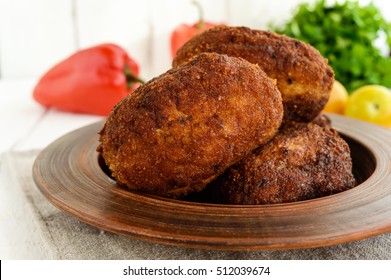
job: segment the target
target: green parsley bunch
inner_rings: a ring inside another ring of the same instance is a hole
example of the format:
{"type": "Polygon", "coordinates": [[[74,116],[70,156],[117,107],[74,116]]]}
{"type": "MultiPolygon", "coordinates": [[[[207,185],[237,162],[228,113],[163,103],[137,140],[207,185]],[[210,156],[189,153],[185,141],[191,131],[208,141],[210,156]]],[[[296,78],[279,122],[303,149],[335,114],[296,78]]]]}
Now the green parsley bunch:
{"type": "Polygon", "coordinates": [[[347,1],[343,3],[336,3],[332,5],[328,5],[325,0],[320,0],[312,4],[306,3],[300,5],[292,18],[286,24],[283,28],[272,28],[275,32],[285,34],[303,41],[307,42],[319,50],[322,55],[329,60],[329,62],[335,73],[335,77],[351,92],[359,87],[369,84],[376,84],[385,86],[391,89],[391,60],[390,55],[384,56],[374,43],[381,35],[385,38],[386,43],[391,49],[391,24],[385,20],[378,8],[372,3],[362,7],[357,1],[347,1]]]}

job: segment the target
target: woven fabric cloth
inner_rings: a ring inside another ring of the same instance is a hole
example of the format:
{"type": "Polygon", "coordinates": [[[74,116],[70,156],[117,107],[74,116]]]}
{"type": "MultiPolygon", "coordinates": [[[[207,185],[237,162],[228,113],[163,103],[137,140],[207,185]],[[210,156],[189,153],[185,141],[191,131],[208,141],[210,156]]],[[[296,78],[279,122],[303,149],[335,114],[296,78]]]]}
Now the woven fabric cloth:
{"type": "Polygon", "coordinates": [[[391,234],[386,234],[349,243],[320,248],[293,250],[261,251],[229,251],[192,249],[158,244],[138,240],[103,231],[87,224],[83,223],[52,206],[36,187],[32,177],[32,165],[39,151],[31,151],[27,152],[7,152],[0,156],[0,172],[2,180],[0,187],[0,223],[7,245],[12,247],[10,259],[75,259],[79,260],[100,259],[106,260],[115,259],[215,259],[233,260],[262,259],[284,260],[351,259],[391,259],[391,234]]]}

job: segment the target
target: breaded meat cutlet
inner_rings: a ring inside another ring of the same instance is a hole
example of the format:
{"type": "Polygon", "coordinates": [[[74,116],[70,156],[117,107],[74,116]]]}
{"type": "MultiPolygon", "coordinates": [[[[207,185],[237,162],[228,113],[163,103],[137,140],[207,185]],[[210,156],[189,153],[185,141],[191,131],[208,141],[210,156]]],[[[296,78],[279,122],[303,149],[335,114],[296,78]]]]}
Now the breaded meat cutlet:
{"type": "Polygon", "coordinates": [[[311,199],[333,194],[355,187],[355,179],[352,173],[352,162],[348,145],[338,134],[335,130],[321,127],[312,123],[291,123],[282,128],[280,132],[269,142],[256,150],[250,155],[230,168],[221,176],[208,186],[208,192],[217,202],[231,204],[252,204],[256,205],[293,202],[311,199]]]}
{"type": "Polygon", "coordinates": [[[195,191],[199,191],[230,166],[273,137],[280,126],[283,116],[282,97],[274,82],[259,67],[244,60],[214,53],[203,53],[182,66],[172,69],[153,79],[119,102],[110,115],[100,133],[100,144],[98,148],[117,182],[131,189],[162,196],[176,198],[195,191]]]}
{"type": "Polygon", "coordinates": [[[325,128],[331,128],[332,126],[331,121],[329,117],[323,113],[320,113],[319,115],[314,118],[311,122],[325,128]]]}
{"type": "Polygon", "coordinates": [[[290,121],[305,122],[310,121],[318,115],[327,103],[334,80],[334,74],[327,62],[315,48],[305,43],[287,36],[260,30],[254,30],[244,27],[217,26],[195,36],[183,45],[176,54],[173,61],[173,67],[181,65],[196,55],[203,52],[215,52],[245,59],[252,63],[257,64],[272,78],[277,80],[277,85],[282,95],[284,108],[284,122],[290,121]]]}

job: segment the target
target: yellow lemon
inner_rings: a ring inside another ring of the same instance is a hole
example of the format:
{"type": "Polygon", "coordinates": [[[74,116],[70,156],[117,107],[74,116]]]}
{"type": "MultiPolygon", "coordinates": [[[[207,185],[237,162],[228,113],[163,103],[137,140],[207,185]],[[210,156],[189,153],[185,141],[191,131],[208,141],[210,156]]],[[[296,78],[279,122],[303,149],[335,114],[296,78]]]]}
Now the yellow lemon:
{"type": "Polygon", "coordinates": [[[360,88],[353,92],[350,97],[346,105],[345,111],[345,115],[351,117],[374,123],[387,127],[391,127],[391,91],[387,88],[383,86],[377,85],[368,85],[360,88]]]}
{"type": "Polygon", "coordinates": [[[340,82],[336,81],[334,81],[333,87],[330,94],[330,97],[326,105],[323,110],[323,111],[328,112],[340,114],[344,114],[345,108],[347,102],[349,97],[348,93],[346,89],[340,82]]]}

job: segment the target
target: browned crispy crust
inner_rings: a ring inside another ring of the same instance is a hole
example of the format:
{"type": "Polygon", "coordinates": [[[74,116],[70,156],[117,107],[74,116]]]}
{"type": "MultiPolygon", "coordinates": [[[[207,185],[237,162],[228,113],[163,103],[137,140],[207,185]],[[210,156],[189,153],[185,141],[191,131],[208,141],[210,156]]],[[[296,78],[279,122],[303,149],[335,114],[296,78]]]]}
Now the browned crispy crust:
{"type": "Polygon", "coordinates": [[[118,183],[126,185],[131,189],[168,197],[178,197],[194,191],[199,191],[227,168],[267,141],[277,132],[282,120],[283,112],[281,95],[274,82],[257,66],[245,60],[212,53],[203,53],[192,60],[153,79],[122,100],[111,113],[100,133],[100,144],[98,148],[118,183]]]}
{"type": "Polygon", "coordinates": [[[331,128],[332,126],[331,121],[329,117],[323,113],[320,113],[319,115],[314,118],[311,122],[325,128],[331,128]]]}
{"type": "Polygon", "coordinates": [[[355,187],[355,181],[352,171],[352,163],[348,145],[338,134],[335,130],[321,127],[312,123],[292,123],[284,126],[278,134],[269,142],[256,150],[250,155],[233,166],[208,187],[208,191],[216,198],[218,202],[233,204],[267,204],[292,202],[316,198],[340,192],[355,187]]]}
{"type": "Polygon", "coordinates": [[[243,58],[259,66],[271,77],[277,80],[277,85],[283,97],[284,113],[284,121],[308,122],[318,115],[327,103],[334,79],[333,71],[327,62],[315,48],[298,40],[271,32],[259,30],[252,30],[246,27],[240,27],[218,26],[193,37],[179,49],[173,61],[173,67],[178,66],[189,60],[193,56],[203,52],[215,52],[243,58]]]}

